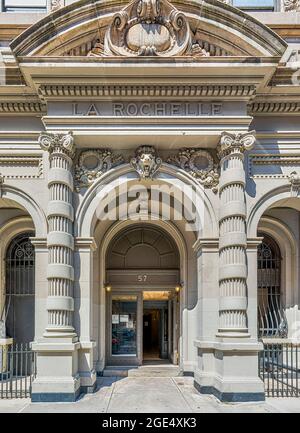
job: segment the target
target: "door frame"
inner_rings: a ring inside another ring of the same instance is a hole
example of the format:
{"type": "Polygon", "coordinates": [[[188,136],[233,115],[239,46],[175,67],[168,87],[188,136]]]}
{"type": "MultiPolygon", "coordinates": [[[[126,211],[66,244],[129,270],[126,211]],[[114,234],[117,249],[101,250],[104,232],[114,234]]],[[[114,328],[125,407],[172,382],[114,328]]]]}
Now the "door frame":
{"type": "MultiPolygon", "coordinates": [[[[106,366],[139,366],[143,364],[143,316],[144,308],[143,291],[150,291],[156,292],[161,291],[170,291],[172,294],[172,298],[168,301],[169,317],[172,313],[172,321],[169,320],[172,329],[169,328],[169,341],[172,337],[172,352],[168,354],[170,360],[173,364],[177,365],[179,361],[179,348],[178,341],[180,329],[180,314],[178,314],[178,309],[180,301],[174,290],[156,287],[151,289],[147,287],[148,288],[135,288],[131,290],[118,288],[114,289],[109,292],[106,292],[106,345],[105,351],[106,357],[106,366]],[[137,356],[132,356],[112,355],[112,348],[111,344],[112,338],[112,297],[116,295],[123,296],[137,296],[137,328],[136,332],[137,344],[137,356]],[[170,309],[170,304],[173,307],[170,309]]],[[[171,347],[169,343],[167,347],[171,347]]]]}

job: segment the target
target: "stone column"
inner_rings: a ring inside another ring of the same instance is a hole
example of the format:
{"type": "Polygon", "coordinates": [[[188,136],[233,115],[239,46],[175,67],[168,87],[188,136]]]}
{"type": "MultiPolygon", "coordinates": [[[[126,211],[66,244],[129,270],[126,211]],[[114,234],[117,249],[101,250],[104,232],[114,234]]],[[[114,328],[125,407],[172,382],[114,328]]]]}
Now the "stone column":
{"type": "Polygon", "coordinates": [[[245,194],[246,179],[244,165],[244,152],[251,149],[256,141],[253,133],[235,135],[225,132],[221,136],[220,145],[218,151],[221,162],[220,189],[219,236],[219,278],[220,296],[219,319],[219,336],[238,337],[248,336],[247,311],[247,262],[246,253],[247,243],[246,220],[247,216],[245,194]]]}
{"type": "Polygon", "coordinates": [[[72,169],[75,150],[73,137],[70,133],[65,135],[42,133],[39,140],[41,148],[49,152],[49,171],[48,178],[49,202],[47,215],[48,223],[48,234],[47,241],[49,256],[47,273],[48,283],[48,300],[47,304],[48,316],[48,325],[45,331],[50,335],[76,336],[73,325],[73,320],[74,302],[73,295],[74,273],[74,248],[73,225],[74,218],[73,197],[73,178],[72,169]]]}
{"type": "Polygon", "coordinates": [[[47,214],[48,226],[47,246],[48,250],[48,262],[47,269],[37,269],[37,272],[46,272],[48,283],[47,312],[48,312],[47,325],[43,337],[35,341],[33,348],[37,353],[37,376],[33,384],[32,401],[74,401],[80,390],[80,379],[78,373],[78,355],[79,343],[73,324],[74,300],[73,294],[74,284],[74,246],[73,223],[74,219],[73,196],[73,176],[72,169],[75,150],[74,141],[72,134],[60,134],[42,133],[39,139],[41,148],[49,153],[48,183],[49,197],[47,214]]]}

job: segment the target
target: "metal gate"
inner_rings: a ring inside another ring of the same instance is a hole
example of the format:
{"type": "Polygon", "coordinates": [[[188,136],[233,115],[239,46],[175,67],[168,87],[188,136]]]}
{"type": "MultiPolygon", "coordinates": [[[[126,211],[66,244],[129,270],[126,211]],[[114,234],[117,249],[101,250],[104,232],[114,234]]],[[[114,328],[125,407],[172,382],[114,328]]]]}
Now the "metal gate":
{"type": "Polygon", "coordinates": [[[300,397],[300,349],[300,343],[291,342],[278,339],[274,339],[273,341],[264,341],[264,350],[260,353],[259,360],[259,374],[265,385],[265,393],[267,397],[300,397]]]}
{"type": "Polygon", "coordinates": [[[27,398],[31,396],[32,383],[36,373],[35,353],[31,349],[29,343],[21,344],[7,345],[0,345],[0,399],[27,398]]]}

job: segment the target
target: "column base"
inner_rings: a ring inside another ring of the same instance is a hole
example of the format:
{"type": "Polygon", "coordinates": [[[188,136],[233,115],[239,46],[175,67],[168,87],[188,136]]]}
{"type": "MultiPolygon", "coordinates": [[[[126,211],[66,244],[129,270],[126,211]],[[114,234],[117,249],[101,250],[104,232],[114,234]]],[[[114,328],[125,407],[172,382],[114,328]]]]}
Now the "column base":
{"type": "Polygon", "coordinates": [[[81,344],[74,341],[74,337],[69,338],[66,337],[62,338],[45,338],[33,343],[32,348],[36,353],[36,369],[37,373],[32,385],[32,402],[72,402],[77,399],[81,392],[80,385],[80,376],[78,373],[78,350],[81,344]]]}
{"type": "Polygon", "coordinates": [[[194,380],[194,386],[201,394],[211,394],[215,396],[222,402],[256,402],[265,400],[264,384],[258,375],[258,354],[262,349],[262,345],[256,341],[242,339],[238,341],[235,339],[227,341],[214,341],[210,342],[204,341],[196,341],[195,345],[198,349],[198,365],[195,371],[194,380]]]}
{"type": "Polygon", "coordinates": [[[208,395],[213,395],[217,398],[222,402],[227,403],[255,402],[260,402],[265,401],[265,393],[252,393],[226,392],[222,392],[218,389],[212,386],[202,386],[194,379],[194,386],[201,394],[208,395]]]}

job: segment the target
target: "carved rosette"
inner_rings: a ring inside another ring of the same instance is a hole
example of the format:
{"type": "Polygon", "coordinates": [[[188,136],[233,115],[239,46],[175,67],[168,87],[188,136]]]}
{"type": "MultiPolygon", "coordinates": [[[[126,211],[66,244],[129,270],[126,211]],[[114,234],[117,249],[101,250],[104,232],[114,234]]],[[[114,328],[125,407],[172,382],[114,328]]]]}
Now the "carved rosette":
{"type": "Polygon", "coordinates": [[[130,164],[139,175],[141,179],[152,179],[155,174],[158,170],[162,164],[162,160],[157,155],[155,148],[151,146],[140,146],[136,151],[135,157],[131,159],[130,164]]]}
{"type": "Polygon", "coordinates": [[[103,174],[115,167],[119,165],[124,163],[124,159],[122,155],[115,154],[108,149],[102,149],[100,150],[90,150],[82,152],[79,157],[78,162],[75,168],[75,185],[78,192],[83,188],[87,188],[91,185],[103,174]]]}
{"type": "Polygon", "coordinates": [[[184,148],[186,149],[181,149],[177,155],[170,157],[167,161],[169,164],[177,166],[186,171],[190,174],[197,179],[198,182],[206,188],[212,189],[216,193],[218,189],[219,179],[219,173],[218,164],[215,163],[213,158],[211,154],[207,151],[202,149],[192,149],[184,148]]]}
{"type": "MultiPolygon", "coordinates": [[[[184,14],[179,11],[166,0],[135,0],[114,16],[113,21],[105,36],[104,49],[104,55],[131,56],[179,56],[188,53],[192,54],[192,35],[188,21],[184,14]]],[[[92,50],[91,55],[96,55],[92,50]]],[[[200,53],[199,49],[196,54],[200,53]]]]}

